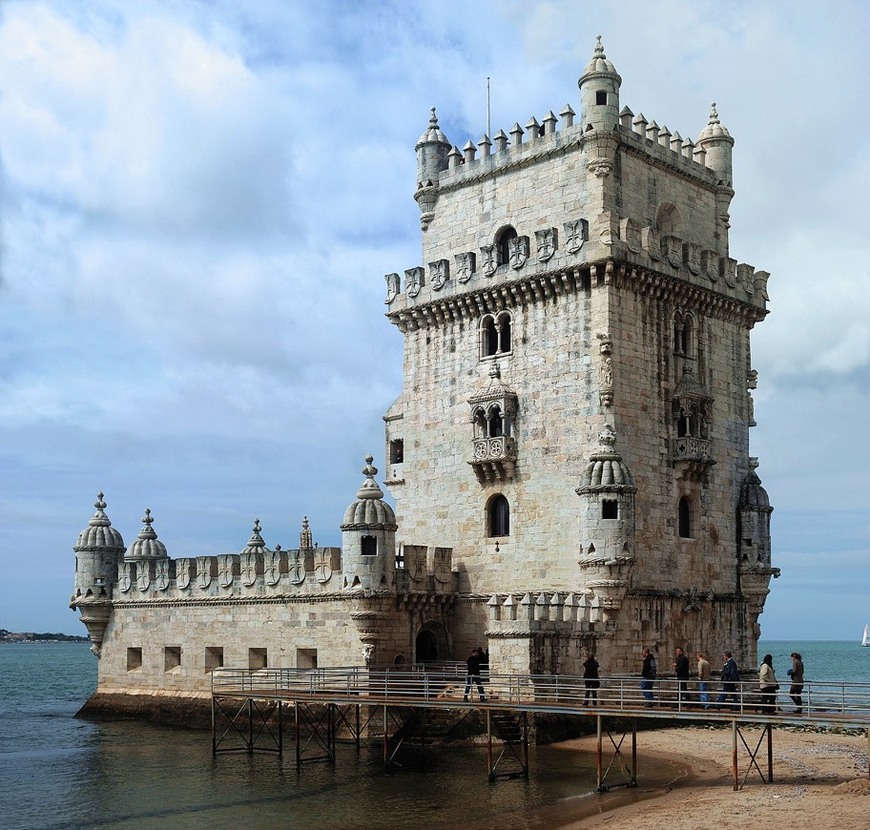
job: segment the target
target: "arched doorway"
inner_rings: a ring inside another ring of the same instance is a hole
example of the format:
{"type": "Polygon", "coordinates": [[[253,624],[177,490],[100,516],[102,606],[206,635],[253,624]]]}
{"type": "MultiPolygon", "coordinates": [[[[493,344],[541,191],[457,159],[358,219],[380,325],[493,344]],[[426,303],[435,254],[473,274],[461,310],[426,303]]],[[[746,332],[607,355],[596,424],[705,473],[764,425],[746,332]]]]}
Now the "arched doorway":
{"type": "Polygon", "coordinates": [[[449,660],[450,656],[449,642],[446,629],[443,624],[437,621],[429,621],[423,625],[417,635],[415,643],[415,662],[422,663],[449,660]]]}

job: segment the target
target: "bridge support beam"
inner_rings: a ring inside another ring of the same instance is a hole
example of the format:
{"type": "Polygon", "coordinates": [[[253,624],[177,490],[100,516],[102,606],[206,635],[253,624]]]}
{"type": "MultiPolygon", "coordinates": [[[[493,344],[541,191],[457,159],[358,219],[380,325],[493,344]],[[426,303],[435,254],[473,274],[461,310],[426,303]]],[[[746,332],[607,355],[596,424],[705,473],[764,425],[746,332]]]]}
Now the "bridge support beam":
{"type": "Polygon", "coordinates": [[[596,714],[597,738],[596,765],[596,788],[599,793],[603,793],[620,786],[631,787],[637,787],[637,719],[632,717],[630,730],[631,738],[631,757],[630,768],[623,753],[622,745],[629,732],[625,730],[617,742],[613,734],[605,725],[604,718],[601,714],[596,714]],[[605,782],[617,760],[622,771],[628,776],[627,780],[609,784],[605,782]],[[613,754],[609,761],[606,770],[604,766],[604,738],[605,734],[613,747],[613,754]]]}

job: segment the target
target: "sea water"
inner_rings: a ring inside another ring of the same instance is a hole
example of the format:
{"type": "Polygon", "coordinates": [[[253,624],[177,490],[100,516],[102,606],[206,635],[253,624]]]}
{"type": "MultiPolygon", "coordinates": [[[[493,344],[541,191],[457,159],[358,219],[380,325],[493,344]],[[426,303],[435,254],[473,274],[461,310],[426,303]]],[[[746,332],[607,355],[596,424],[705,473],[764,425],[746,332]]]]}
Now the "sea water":
{"type": "MultiPolygon", "coordinates": [[[[601,803],[595,789],[594,755],[545,746],[530,748],[530,779],[487,784],[486,750],[481,747],[444,749],[409,755],[407,768],[385,774],[379,748],[364,748],[359,757],[353,748],[339,745],[336,765],[307,764],[297,771],[292,746],[281,759],[269,754],[212,756],[209,732],[169,729],[135,721],[92,722],[73,717],[96,686],[96,659],[84,643],[0,645],[0,826],[7,830],[86,830],[91,827],[124,830],[201,830],[295,828],[302,830],[386,830],[390,828],[508,828],[522,830],[553,827],[574,812],[583,812],[601,803]]],[[[807,680],[870,680],[870,650],[855,643],[819,642],[761,642],[758,653],[771,653],[780,676],[784,678],[792,650],[803,654],[807,680]]],[[[670,776],[675,770],[640,768],[641,781],[670,776]]]]}

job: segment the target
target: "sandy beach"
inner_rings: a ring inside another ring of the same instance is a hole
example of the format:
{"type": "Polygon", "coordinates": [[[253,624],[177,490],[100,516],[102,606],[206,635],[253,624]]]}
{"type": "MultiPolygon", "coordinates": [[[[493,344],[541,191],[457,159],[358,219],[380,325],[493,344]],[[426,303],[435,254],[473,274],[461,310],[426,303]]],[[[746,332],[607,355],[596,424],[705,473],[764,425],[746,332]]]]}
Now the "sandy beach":
{"type": "MultiPolygon", "coordinates": [[[[688,727],[638,733],[638,789],[633,791],[635,802],[608,809],[619,801],[610,799],[617,791],[602,797],[601,812],[560,825],[560,830],[584,830],[591,827],[613,830],[690,830],[711,826],[724,830],[796,825],[839,830],[867,830],[870,824],[870,781],[868,777],[868,739],[866,735],[837,734],[780,728],[773,732],[774,781],[765,785],[753,770],[741,791],[733,791],[731,729],[688,727]],[[644,767],[660,759],[676,760],[682,769],[668,785],[656,787],[644,786],[644,767]]],[[[596,739],[589,737],[564,743],[565,748],[594,752],[596,739]]],[[[741,780],[750,760],[746,750],[740,743],[739,762],[741,780]]],[[[759,728],[744,732],[748,744],[754,748],[761,733],[759,728]]],[[[763,772],[767,774],[765,742],[761,749],[759,762],[763,772]]]]}

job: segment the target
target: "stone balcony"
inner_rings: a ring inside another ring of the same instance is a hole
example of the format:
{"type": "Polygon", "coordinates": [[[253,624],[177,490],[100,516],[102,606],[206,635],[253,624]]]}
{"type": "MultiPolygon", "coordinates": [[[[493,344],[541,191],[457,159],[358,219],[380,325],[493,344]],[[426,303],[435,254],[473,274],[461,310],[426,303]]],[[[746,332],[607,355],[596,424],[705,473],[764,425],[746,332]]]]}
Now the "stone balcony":
{"type": "Polygon", "coordinates": [[[478,479],[482,483],[508,480],[513,478],[517,456],[516,439],[511,436],[498,436],[494,437],[476,438],[473,442],[473,458],[469,463],[474,469],[478,479]]]}
{"type": "Polygon", "coordinates": [[[691,436],[683,436],[672,439],[672,459],[679,473],[681,478],[696,480],[701,479],[711,465],[716,463],[712,456],[710,440],[691,436]]]}

